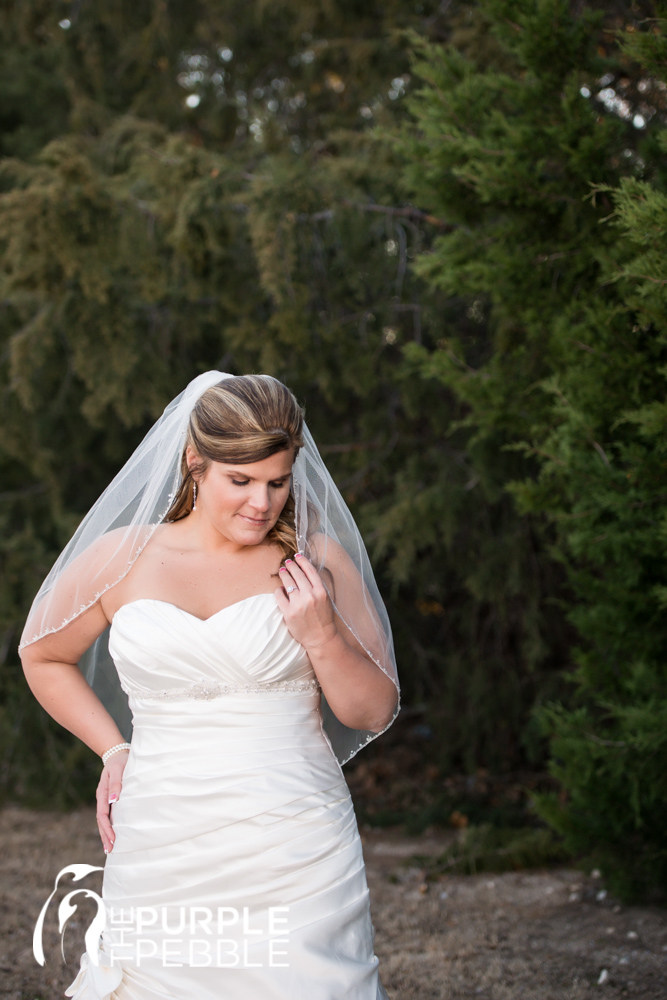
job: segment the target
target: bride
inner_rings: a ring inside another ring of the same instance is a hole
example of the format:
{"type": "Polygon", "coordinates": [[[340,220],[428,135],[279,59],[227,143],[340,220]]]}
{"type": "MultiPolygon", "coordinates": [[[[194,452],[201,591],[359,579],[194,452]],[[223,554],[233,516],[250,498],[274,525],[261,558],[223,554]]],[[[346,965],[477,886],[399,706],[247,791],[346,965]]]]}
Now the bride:
{"type": "Polygon", "coordinates": [[[358,530],[317,452],[293,393],[271,376],[206,373],[193,381],[171,404],[84,520],[42,586],[29,615],[20,648],[26,679],[42,707],[104,759],[97,795],[97,823],[107,859],[102,882],[106,925],[94,948],[88,946],[67,996],[82,1000],[374,1000],[386,996],[379,979],[361,845],[348,789],[340,765],[391,723],[398,709],[398,688],[389,625],[358,530]],[[133,731],[120,731],[129,706],[133,731]]]}

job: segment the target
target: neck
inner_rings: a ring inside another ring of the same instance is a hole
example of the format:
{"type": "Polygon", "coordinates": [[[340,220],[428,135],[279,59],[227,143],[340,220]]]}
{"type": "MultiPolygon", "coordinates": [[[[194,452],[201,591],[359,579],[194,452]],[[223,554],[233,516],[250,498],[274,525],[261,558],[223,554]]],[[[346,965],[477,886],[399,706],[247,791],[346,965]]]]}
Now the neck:
{"type": "Polygon", "coordinates": [[[179,527],[178,542],[186,547],[204,552],[222,554],[233,556],[251,548],[253,549],[264,543],[265,539],[255,544],[246,544],[235,541],[219,531],[206,515],[204,511],[199,508],[174,524],[179,527]]]}

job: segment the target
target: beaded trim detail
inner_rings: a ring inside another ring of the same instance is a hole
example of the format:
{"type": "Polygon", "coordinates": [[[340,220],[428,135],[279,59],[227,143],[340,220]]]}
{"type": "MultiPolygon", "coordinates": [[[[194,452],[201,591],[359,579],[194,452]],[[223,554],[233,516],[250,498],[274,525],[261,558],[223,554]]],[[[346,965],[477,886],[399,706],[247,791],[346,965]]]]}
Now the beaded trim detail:
{"type": "MultiPolygon", "coordinates": [[[[20,643],[18,648],[19,652],[25,647],[37,641],[48,634],[55,634],[68,625],[96,603],[102,595],[114,587],[125,578],[146,546],[155,531],[163,522],[170,508],[175,494],[171,491],[167,497],[169,504],[156,522],[148,526],[148,531],[144,538],[143,543],[136,548],[135,553],[125,570],[118,577],[115,581],[108,583],[99,591],[95,593],[93,600],[81,604],[78,611],[69,617],[64,619],[60,625],[45,629],[38,633],[34,633],[32,638],[20,643]]],[[[184,430],[180,436],[184,436],[184,430]]]]}
{"type": "Polygon", "coordinates": [[[314,678],[307,681],[277,681],[260,684],[249,684],[243,685],[225,684],[215,681],[203,680],[191,685],[161,690],[136,696],[141,700],[175,701],[180,700],[211,700],[231,694],[287,692],[294,693],[318,693],[320,689],[319,682],[314,678]]]}

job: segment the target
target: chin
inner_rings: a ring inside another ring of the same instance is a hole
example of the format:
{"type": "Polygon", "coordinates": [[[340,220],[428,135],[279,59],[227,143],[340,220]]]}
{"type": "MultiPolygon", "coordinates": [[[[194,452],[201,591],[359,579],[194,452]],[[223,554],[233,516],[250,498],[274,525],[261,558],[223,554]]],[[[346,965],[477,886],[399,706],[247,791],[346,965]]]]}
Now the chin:
{"type": "Polygon", "coordinates": [[[265,537],[271,530],[275,523],[270,521],[261,525],[253,525],[241,519],[237,524],[238,534],[245,535],[251,537],[265,537]]]}
{"type": "Polygon", "coordinates": [[[248,545],[258,544],[264,541],[271,529],[270,528],[257,528],[255,529],[246,527],[246,528],[237,533],[237,538],[240,543],[248,545]]]}

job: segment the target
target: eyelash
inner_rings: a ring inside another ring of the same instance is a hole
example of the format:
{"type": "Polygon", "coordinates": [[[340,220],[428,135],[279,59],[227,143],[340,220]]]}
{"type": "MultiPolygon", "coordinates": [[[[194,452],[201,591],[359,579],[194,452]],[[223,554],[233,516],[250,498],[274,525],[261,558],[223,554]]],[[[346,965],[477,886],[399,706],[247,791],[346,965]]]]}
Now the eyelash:
{"type": "MultiPolygon", "coordinates": [[[[240,481],[232,480],[232,484],[239,486],[244,486],[248,485],[249,480],[244,481],[240,481]]],[[[268,484],[275,488],[280,488],[284,486],[284,480],[279,482],[275,482],[268,484]]]]}

